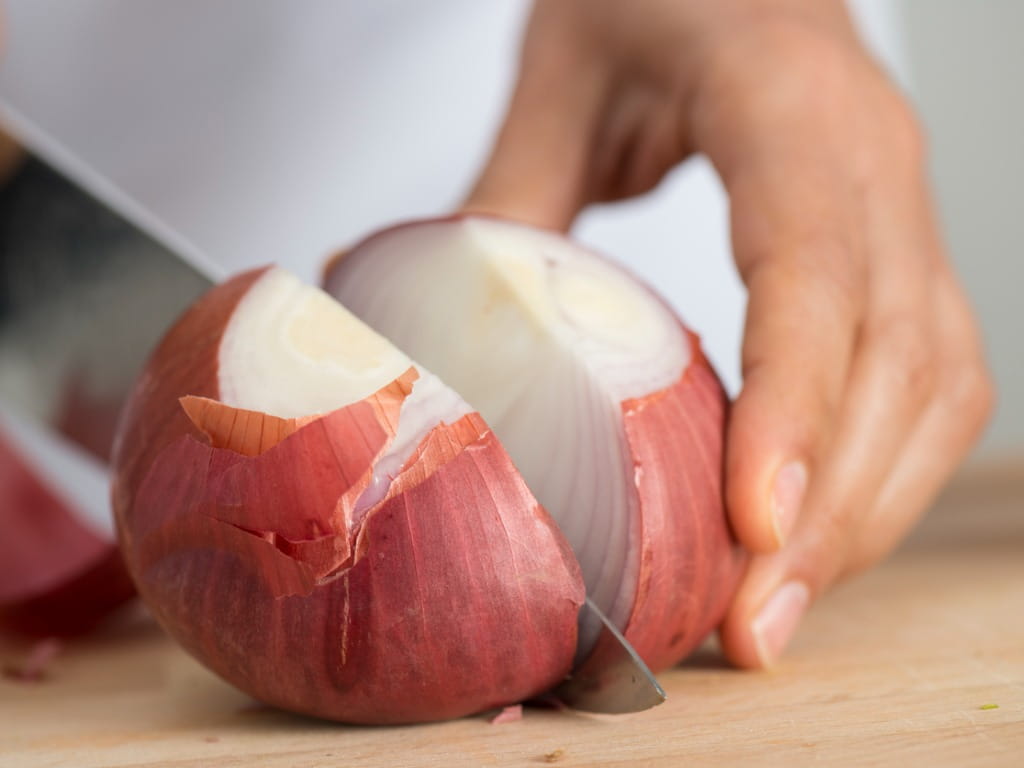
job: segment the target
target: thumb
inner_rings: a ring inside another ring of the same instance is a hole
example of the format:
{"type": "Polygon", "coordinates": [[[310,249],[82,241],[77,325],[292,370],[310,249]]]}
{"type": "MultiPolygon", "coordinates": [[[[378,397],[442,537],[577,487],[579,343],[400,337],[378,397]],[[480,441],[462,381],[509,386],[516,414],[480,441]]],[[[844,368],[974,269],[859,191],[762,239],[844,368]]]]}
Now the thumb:
{"type": "Polygon", "coordinates": [[[538,25],[534,18],[527,33],[515,90],[488,160],[462,207],[465,211],[501,215],[543,228],[566,230],[587,201],[587,183],[593,131],[604,97],[603,77],[598,69],[553,36],[551,28],[538,25]]]}

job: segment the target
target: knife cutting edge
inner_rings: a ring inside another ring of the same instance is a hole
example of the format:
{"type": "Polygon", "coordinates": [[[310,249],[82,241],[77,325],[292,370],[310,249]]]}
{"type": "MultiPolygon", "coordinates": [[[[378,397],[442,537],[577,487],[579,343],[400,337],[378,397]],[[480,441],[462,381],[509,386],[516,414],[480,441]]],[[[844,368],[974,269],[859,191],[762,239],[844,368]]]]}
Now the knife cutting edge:
{"type": "Polygon", "coordinates": [[[619,714],[643,711],[664,702],[667,698],[663,689],[647,666],[630,643],[588,596],[581,610],[599,619],[605,630],[617,641],[603,658],[599,669],[575,673],[555,690],[554,695],[577,709],[598,713],[619,714]]]}

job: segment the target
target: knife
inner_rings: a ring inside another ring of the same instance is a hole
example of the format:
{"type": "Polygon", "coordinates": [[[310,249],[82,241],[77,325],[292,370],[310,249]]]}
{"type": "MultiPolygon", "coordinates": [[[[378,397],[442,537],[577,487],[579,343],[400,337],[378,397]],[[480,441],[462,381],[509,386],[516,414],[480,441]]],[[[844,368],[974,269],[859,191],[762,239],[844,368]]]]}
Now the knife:
{"type": "MultiPolygon", "coordinates": [[[[141,210],[92,175],[33,126],[24,121],[19,125],[21,142],[37,151],[26,155],[12,176],[0,188],[0,410],[11,410],[72,441],[100,459],[108,461],[118,413],[148,353],[179,314],[221,277],[195,252],[182,259],[176,246],[188,242],[152,224],[141,210]]],[[[599,674],[570,676],[554,694],[574,709],[606,713],[638,712],[665,701],[665,693],[636,651],[588,597],[580,612],[594,615],[616,642],[599,674]]]]}
{"type": "Polygon", "coordinates": [[[597,713],[620,714],[643,711],[666,701],[666,694],[646,664],[619,630],[588,596],[581,609],[581,618],[586,618],[588,614],[596,618],[615,641],[602,650],[602,663],[598,669],[589,670],[585,667],[569,676],[554,692],[554,696],[576,709],[597,713]]]}
{"type": "Polygon", "coordinates": [[[176,318],[192,302],[213,284],[211,280],[95,199],[87,195],[38,158],[30,154],[0,190],[0,397],[9,408],[40,421],[103,459],[108,459],[117,415],[149,351],[176,318]]]}

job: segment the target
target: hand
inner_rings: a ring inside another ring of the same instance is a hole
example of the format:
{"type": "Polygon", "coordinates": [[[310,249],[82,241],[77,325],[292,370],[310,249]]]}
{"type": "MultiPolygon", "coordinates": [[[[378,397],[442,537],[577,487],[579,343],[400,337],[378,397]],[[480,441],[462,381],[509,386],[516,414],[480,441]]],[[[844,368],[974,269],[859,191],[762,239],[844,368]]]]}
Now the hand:
{"type": "Polygon", "coordinates": [[[831,0],[638,0],[538,0],[528,27],[518,84],[494,151],[467,205],[553,228],[567,228],[585,204],[643,194],[690,153],[704,152],[720,174],[730,197],[735,263],[750,293],[742,355],[744,382],[727,427],[726,502],[735,533],[755,557],[721,629],[724,650],[735,664],[753,668],[775,662],[810,602],[838,580],[879,560],[905,536],[978,436],[989,415],[993,395],[974,319],[943,251],[929,198],[922,133],[908,106],[860,46],[842,4],[831,0]]]}

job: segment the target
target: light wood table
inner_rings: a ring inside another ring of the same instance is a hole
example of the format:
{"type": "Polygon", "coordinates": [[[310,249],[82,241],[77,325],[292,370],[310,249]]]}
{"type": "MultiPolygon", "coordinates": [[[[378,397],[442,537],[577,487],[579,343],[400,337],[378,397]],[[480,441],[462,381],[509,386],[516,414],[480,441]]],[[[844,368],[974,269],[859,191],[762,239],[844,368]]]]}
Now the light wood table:
{"type": "MultiPolygon", "coordinates": [[[[435,725],[397,728],[348,727],[307,719],[260,707],[212,676],[173,645],[148,620],[127,621],[98,637],[69,646],[52,663],[48,680],[33,684],[0,680],[0,766],[392,766],[591,765],[614,766],[773,765],[1024,766],[1024,470],[960,478],[909,542],[886,564],[833,592],[811,611],[784,664],[772,673],[746,673],[725,668],[710,651],[661,677],[670,700],[659,708],[636,715],[612,717],[527,709],[522,721],[492,726],[484,716],[435,725]]],[[[0,665],[24,655],[25,647],[0,644],[0,665]]]]}

